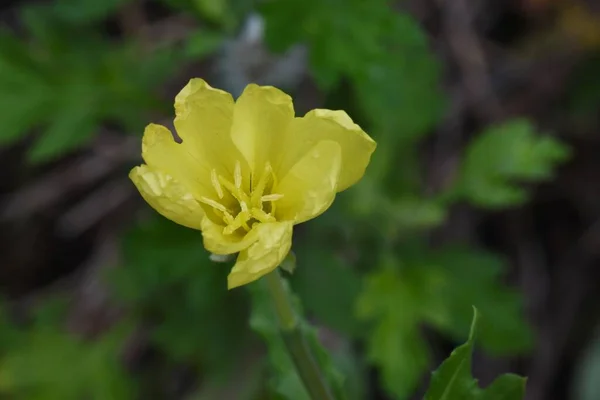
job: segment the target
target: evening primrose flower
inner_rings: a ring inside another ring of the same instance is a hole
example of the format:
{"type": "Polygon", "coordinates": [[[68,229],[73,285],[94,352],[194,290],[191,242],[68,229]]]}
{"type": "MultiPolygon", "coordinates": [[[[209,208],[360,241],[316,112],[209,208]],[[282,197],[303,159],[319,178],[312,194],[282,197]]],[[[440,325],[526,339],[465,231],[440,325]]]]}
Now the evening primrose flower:
{"type": "Polygon", "coordinates": [[[175,98],[175,128],[181,141],[175,141],[171,132],[165,126],[150,124],[145,130],[142,142],[142,155],[145,163],[132,169],[130,177],[145,200],[159,213],[177,223],[201,231],[205,248],[213,254],[222,255],[238,254],[236,262],[228,277],[228,287],[232,288],[249,283],[272,271],[284,260],[291,247],[293,226],[318,216],[331,205],[337,192],[343,191],[358,181],[363,175],[377,144],[344,112],[316,109],[301,117],[295,117],[291,97],[274,87],[249,84],[235,103],[230,93],[210,87],[203,79],[192,79],[175,98]]]}

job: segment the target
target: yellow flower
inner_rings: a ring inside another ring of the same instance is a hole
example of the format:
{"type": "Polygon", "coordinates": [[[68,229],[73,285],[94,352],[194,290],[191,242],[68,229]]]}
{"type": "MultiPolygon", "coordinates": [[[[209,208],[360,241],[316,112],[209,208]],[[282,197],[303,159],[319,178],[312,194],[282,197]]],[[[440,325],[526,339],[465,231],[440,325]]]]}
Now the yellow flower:
{"type": "Polygon", "coordinates": [[[142,145],[143,165],[133,168],[130,177],[146,201],[159,213],[177,223],[201,231],[206,249],[215,254],[224,255],[238,253],[237,260],[228,278],[228,287],[232,288],[249,283],[274,270],[290,251],[293,226],[318,216],[331,205],[336,194],[357,182],[363,175],[377,144],[344,112],[318,109],[309,112],[303,117],[295,117],[291,97],[271,86],[248,85],[236,102],[229,93],[211,87],[203,79],[192,79],[175,98],[175,128],[182,143],[176,142],[168,128],[151,123],[145,130],[142,145]]]}

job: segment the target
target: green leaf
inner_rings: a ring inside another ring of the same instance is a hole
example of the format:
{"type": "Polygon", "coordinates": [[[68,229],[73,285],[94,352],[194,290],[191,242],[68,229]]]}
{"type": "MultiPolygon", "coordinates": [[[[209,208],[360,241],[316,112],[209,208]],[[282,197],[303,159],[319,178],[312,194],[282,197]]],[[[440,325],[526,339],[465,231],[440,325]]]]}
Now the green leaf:
{"type": "Polygon", "coordinates": [[[414,251],[423,253],[409,256],[406,260],[417,267],[424,274],[428,275],[432,286],[427,290],[435,290],[435,295],[430,297],[430,307],[424,311],[425,318],[432,325],[452,335],[456,339],[462,338],[467,332],[470,320],[470,309],[473,304],[482,312],[483,316],[480,321],[480,342],[487,351],[497,355],[516,354],[529,350],[532,344],[532,335],[523,315],[521,296],[512,288],[503,283],[502,274],[505,261],[494,254],[461,247],[447,247],[434,251],[429,251],[425,257],[425,249],[414,251]]]}
{"type": "Polygon", "coordinates": [[[432,375],[429,389],[425,396],[425,400],[437,400],[466,399],[472,397],[477,387],[475,380],[471,378],[471,361],[475,336],[475,332],[478,316],[476,308],[472,325],[468,340],[465,344],[455,349],[452,353],[432,375]]]}
{"type": "Polygon", "coordinates": [[[515,375],[509,374],[504,375],[495,380],[489,387],[483,390],[477,386],[477,381],[471,376],[471,362],[478,320],[478,314],[476,308],[468,341],[454,350],[452,353],[432,375],[430,386],[423,400],[451,400],[455,399],[468,400],[522,400],[524,396],[526,379],[515,375]]]}
{"type": "Polygon", "coordinates": [[[520,204],[527,200],[528,196],[527,191],[519,186],[518,182],[536,182],[546,180],[552,177],[555,165],[567,159],[569,155],[569,149],[557,140],[547,136],[538,136],[530,122],[524,119],[516,119],[502,124],[492,126],[476,138],[468,147],[461,170],[457,190],[459,194],[476,205],[493,208],[505,207],[520,204]]]}
{"type": "Polygon", "coordinates": [[[357,312],[360,319],[374,323],[366,338],[369,360],[381,369],[384,385],[389,392],[402,398],[414,390],[419,378],[426,370],[430,355],[418,328],[425,323],[457,339],[463,338],[469,330],[472,304],[486,313],[481,322],[481,343],[485,349],[495,354],[521,353],[531,346],[531,334],[521,312],[519,296],[512,290],[501,284],[500,277],[503,262],[493,255],[460,248],[447,248],[434,251],[412,243],[410,247],[399,250],[400,258],[394,254],[386,255],[378,268],[366,277],[365,285],[357,303],[357,312]]]}
{"type": "MultiPolygon", "coordinates": [[[[301,380],[289,355],[278,325],[278,317],[275,312],[264,278],[248,286],[252,299],[252,310],[250,318],[250,325],[252,329],[262,336],[267,345],[269,361],[273,374],[270,384],[273,391],[284,399],[289,400],[309,400],[310,398],[301,380]]],[[[335,393],[337,398],[345,398],[343,384],[343,378],[335,368],[329,355],[319,342],[315,329],[303,322],[301,328],[312,352],[335,393]]],[[[301,315],[299,300],[295,297],[292,297],[296,311],[301,315]]],[[[292,296],[286,281],[285,285],[288,296],[292,296]]]]}

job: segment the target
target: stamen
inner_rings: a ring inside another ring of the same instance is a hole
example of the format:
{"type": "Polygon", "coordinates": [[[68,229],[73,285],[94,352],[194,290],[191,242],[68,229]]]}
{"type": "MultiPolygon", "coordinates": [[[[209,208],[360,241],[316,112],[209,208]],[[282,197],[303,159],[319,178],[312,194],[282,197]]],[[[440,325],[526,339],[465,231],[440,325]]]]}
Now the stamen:
{"type": "Polygon", "coordinates": [[[224,215],[224,222],[228,225],[232,224],[234,221],[234,219],[232,215],[230,214],[226,214],[228,215],[224,215]]]}
{"type": "Polygon", "coordinates": [[[242,177],[241,164],[239,160],[237,160],[235,165],[234,172],[234,183],[236,188],[241,189],[242,185],[242,177]]]}
{"type": "Polygon", "coordinates": [[[198,199],[199,201],[208,205],[224,213],[228,213],[228,209],[223,205],[212,199],[203,196],[198,199]]]}
{"type": "Polygon", "coordinates": [[[264,202],[271,202],[279,200],[279,199],[283,198],[284,195],[282,194],[272,193],[274,194],[265,195],[261,197],[261,201],[264,202]]]}
{"type": "Polygon", "coordinates": [[[260,222],[264,223],[267,222],[275,222],[276,220],[272,215],[268,214],[261,209],[257,208],[252,208],[251,213],[252,217],[253,217],[260,222]]]}
{"type": "Polygon", "coordinates": [[[250,218],[250,213],[246,211],[247,212],[241,212],[224,228],[223,233],[227,235],[235,232],[239,228],[243,227],[247,230],[249,230],[247,223],[250,218]]]}
{"type": "Polygon", "coordinates": [[[223,199],[224,195],[223,190],[219,181],[216,170],[212,168],[211,173],[211,180],[212,184],[216,191],[219,198],[219,199],[223,199]]]}
{"type": "Polygon", "coordinates": [[[282,198],[282,194],[275,193],[265,194],[265,192],[269,193],[276,185],[276,177],[270,163],[266,163],[264,170],[257,182],[253,178],[257,179],[260,175],[250,176],[250,191],[244,190],[243,183],[242,167],[240,161],[236,161],[233,173],[233,184],[230,177],[226,178],[217,174],[216,170],[211,170],[211,183],[221,200],[229,192],[237,201],[239,205],[239,209],[235,208],[237,215],[234,217],[228,209],[217,201],[204,197],[200,199],[203,202],[223,213],[223,234],[228,235],[233,234],[237,231],[243,229],[248,233],[254,223],[267,223],[276,221],[274,214],[276,209],[274,202],[282,198]],[[265,201],[270,203],[269,213],[265,212],[264,205],[265,201]]]}
{"type": "Polygon", "coordinates": [[[219,180],[222,185],[231,193],[238,202],[245,202],[249,204],[250,200],[248,196],[244,191],[237,187],[236,187],[230,182],[221,176],[219,176],[219,180]]]}
{"type": "Polygon", "coordinates": [[[251,204],[256,207],[262,207],[262,202],[261,197],[263,194],[271,174],[272,170],[270,163],[265,164],[265,169],[257,185],[253,190],[251,196],[251,204]]]}

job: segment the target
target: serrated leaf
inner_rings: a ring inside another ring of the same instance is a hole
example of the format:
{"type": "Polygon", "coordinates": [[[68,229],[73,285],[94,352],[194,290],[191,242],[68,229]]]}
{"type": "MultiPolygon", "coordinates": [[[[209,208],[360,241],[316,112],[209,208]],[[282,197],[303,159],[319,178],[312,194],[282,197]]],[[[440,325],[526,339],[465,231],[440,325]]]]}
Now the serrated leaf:
{"type": "Polygon", "coordinates": [[[463,162],[458,183],[458,192],[468,200],[479,206],[495,208],[520,204],[527,200],[528,196],[527,191],[520,186],[519,182],[538,182],[551,178],[555,166],[569,157],[569,149],[557,140],[547,136],[539,136],[530,122],[524,119],[516,119],[502,124],[492,126],[476,138],[467,148],[465,158],[463,162]]]}
{"type": "Polygon", "coordinates": [[[469,337],[466,343],[455,349],[452,353],[432,375],[430,386],[423,400],[451,400],[455,399],[468,400],[522,400],[524,396],[526,379],[512,374],[505,374],[495,380],[491,385],[484,389],[479,388],[476,381],[471,374],[471,361],[474,345],[478,320],[478,313],[475,309],[469,337]]]}
{"type": "MultiPolygon", "coordinates": [[[[311,400],[302,382],[289,355],[278,324],[278,319],[263,279],[248,285],[252,298],[252,310],[250,318],[250,325],[252,329],[262,336],[267,345],[269,361],[272,368],[271,386],[274,392],[287,400],[311,400]]],[[[337,398],[344,398],[343,378],[335,368],[328,353],[320,344],[315,330],[306,323],[301,322],[301,330],[318,364],[335,393],[337,398]]],[[[291,297],[297,313],[301,315],[299,300],[295,297],[291,297]]],[[[289,287],[285,281],[286,292],[291,296],[289,287]]]]}
{"type": "Polygon", "coordinates": [[[527,350],[531,344],[531,334],[521,313],[519,297],[514,291],[501,284],[500,277],[503,262],[493,255],[460,248],[449,248],[431,251],[413,243],[406,249],[402,249],[400,259],[394,254],[386,255],[377,270],[367,275],[365,285],[357,303],[357,314],[360,319],[375,323],[367,335],[367,349],[370,361],[381,369],[385,387],[391,393],[399,397],[406,396],[414,390],[419,378],[425,372],[430,354],[419,332],[419,326],[424,323],[458,339],[464,337],[469,330],[472,304],[486,311],[481,323],[481,338],[483,347],[493,353],[518,353],[527,350]],[[396,379],[401,375],[403,380],[396,379]]]}
{"type": "Polygon", "coordinates": [[[435,289],[435,296],[431,297],[432,302],[424,315],[429,323],[459,339],[465,335],[469,326],[471,305],[477,307],[483,314],[479,322],[481,344],[488,351],[495,354],[521,353],[531,348],[532,336],[523,314],[520,295],[511,287],[503,284],[502,277],[505,262],[495,254],[462,247],[447,247],[434,251],[429,251],[425,257],[416,255],[409,262],[419,266],[420,272],[430,275],[431,286],[429,290],[435,289]]]}
{"type": "Polygon", "coordinates": [[[439,400],[462,399],[467,399],[473,396],[477,387],[476,381],[471,378],[471,361],[475,336],[475,331],[478,318],[477,310],[474,312],[473,321],[468,340],[464,345],[457,347],[435,372],[433,372],[429,388],[425,396],[425,400],[439,400]]]}

